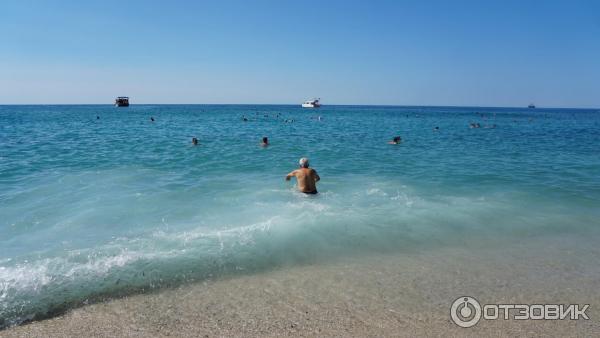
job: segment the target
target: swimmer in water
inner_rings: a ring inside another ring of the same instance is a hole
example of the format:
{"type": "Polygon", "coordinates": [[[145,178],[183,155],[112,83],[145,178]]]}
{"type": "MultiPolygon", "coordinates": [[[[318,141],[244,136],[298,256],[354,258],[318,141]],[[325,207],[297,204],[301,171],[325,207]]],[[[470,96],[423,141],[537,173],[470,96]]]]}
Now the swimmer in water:
{"type": "Polygon", "coordinates": [[[399,136],[395,136],[392,140],[387,143],[390,144],[395,144],[395,145],[400,143],[401,141],[401,137],[399,136]]]}
{"type": "Polygon", "coordinates": [[[195,146],[199,144],[198,139],[195,137],[193,137],[192,140],[192,144],[195,146]]]}
{"type": "Polygon", "coordinates": [[[152,116],[150,119],[153,123],[155,120],[152,116]]]}
{"type": "Polygon", "coordinates": [[[286,177],[286,181],[290,181],[292,177],[296,177],[299,191],[308,194],[317,194],[316,183],[321,179],[315,170],[309,167],[309,162],[308,158],[300,158],[299,163],[300,169],[295,170],[289,173],[286,177]]]}
{"type": "Polygon", "coordinates": [[[265,147],[269,146],[269,144],[268,137],[263,137],[262,139],[261,146],[265,147]]]}

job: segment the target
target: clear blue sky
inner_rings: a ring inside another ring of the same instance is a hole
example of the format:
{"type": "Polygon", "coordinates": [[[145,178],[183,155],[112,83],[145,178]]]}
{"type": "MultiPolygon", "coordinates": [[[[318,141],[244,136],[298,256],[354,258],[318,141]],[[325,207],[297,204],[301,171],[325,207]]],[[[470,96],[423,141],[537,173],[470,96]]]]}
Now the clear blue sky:
{"type": "Polygon", "coordinates": [[[130,95],[133,103],[297,103],[314,96],[321,97],[326,104],[472,105],[495,106],[524,106],[531,102],[548,107],[600,107],[600,1],[399,1],[198,1],[55,1],[1,0],[0,5],[0,104],[21,103],[110,103],[117,95],[130,95]]]}

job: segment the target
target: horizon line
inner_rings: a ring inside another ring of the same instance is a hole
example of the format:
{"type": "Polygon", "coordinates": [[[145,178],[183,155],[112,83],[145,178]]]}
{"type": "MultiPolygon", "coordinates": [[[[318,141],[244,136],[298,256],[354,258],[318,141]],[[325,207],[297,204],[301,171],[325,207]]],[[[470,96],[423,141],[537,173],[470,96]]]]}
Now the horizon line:
{"type": "MultiPolygon", "coordinates": [[[[348,106],[367,107],[371,106],[376,107],[416,107],[461,108],[494,108],[527,109],[535,110],[536,109],[576,109],[589,110],[600,109],[600,107],[543,107],[537,106],[534,108],[530,108],[526,106],[491,106],[469,105],[426,105],[404,104],[340,104],[335,103],[331,104],[322,105],[322,107],[333,106],[348,106]]],[[[301,104],[296,103],[290,104],[292,103],[130,103],[130,106],[141,105],[233,105],[241,106],[244,105],[249,106],[253,105],[286,106],[300,106],[301,104]]],[[[108,105],[114,106],[114,103],[0,103],[0,106],[66,106],[89,105],[105,106],[108,105]]],[[[123,109],[128,107],[119,107],[123,109]]]]}

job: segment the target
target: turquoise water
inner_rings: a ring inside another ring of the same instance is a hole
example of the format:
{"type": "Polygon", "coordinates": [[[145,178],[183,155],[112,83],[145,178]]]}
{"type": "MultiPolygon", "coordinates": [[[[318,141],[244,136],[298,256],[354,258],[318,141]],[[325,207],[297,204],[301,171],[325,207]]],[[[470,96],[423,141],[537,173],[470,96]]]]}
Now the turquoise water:
{"type": "Polygon", "coordinates": [[[90,301],[236,273],[255,273],[286,264],[315,263],[335,256],[387,251],[406,253],[472,243],[501,243],[533,236],[557,236],[572,232],[595,237],[600,217],[600,114],[599,110],[557,109],[331,106],[312,111],[295,106],[255,105],[134,105],[128,108],[93,105],[85,106],[0,106],[0,327],[47,316],[90,301]],[[305,155],[322,178],[317,196],[308,196],[295,192],[293,183],[283,179],[305,155]],[[403,137],[401,145],[386,144],[395,134],[403,137]],[[260,137],[269,136],[271,147],[259,147],[260,137]],[[194,147],[189,141],[198,136],[201,145],[194,147]],[[479,122],[482,128],[469,128],[470,122],[479,122]]]}

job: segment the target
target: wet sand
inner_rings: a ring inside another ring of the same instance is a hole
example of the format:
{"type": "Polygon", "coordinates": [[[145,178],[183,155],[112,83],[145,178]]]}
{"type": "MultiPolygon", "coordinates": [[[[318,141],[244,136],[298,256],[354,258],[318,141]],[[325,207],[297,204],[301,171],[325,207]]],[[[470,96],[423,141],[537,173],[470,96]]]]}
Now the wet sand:
{"type": "Polygon", "coordinates": [[[515,243],[508,247],[446,248],[425,252],[382,254],[341,258],[322,264],[278,268],[264,273],[201,282],[150,294],[142,294],[77,308],[61,316],[0,331],[1,337],[72,337],[95,336],[159,337],[168,336],[187,337],[210,336],[407,336],[600,336],[600,269],[597,265],[598,250],[581,244],[584,239],[572,237],[551,238],[541,238],[515,243]],[[568,321],[549,321],[483,320],[471,328],[460,328],[451,321],[449,311],[452,301],[463,295],[475,296],[481,303],[536,303],[591,304],[587,313],[591,320],[568,321]]]}

